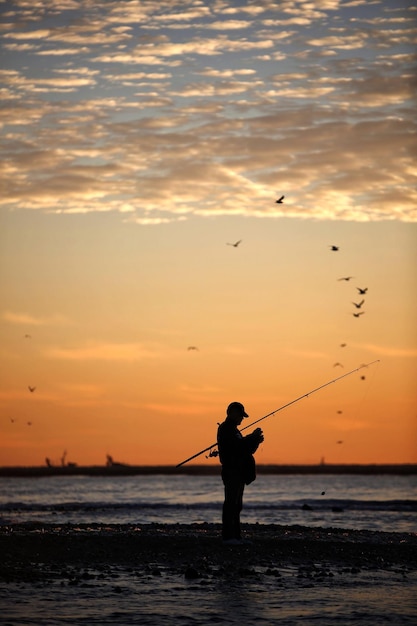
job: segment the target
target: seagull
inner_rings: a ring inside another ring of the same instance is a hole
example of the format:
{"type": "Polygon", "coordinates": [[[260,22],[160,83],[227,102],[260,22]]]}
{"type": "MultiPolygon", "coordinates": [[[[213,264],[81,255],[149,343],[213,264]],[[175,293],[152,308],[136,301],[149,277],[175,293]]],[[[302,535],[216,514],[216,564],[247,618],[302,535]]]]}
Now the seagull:
{"type": "Polygon", "coordinates": [[[35,391],[36,387],[28,386],[29,391],[32,393],[35,391]]]}
{"type": "Polygon", "coordinates": [[[237,248],[242,241],[243,240],[238,240],[237,242],[233,243],[228,243],[225,245],[229,245],[237,248]]]}
{"type": "Polygon", "coordinates": [[[353,305],[358,309],[360,309],[364,303],[366,301],[363,299],[362,298],[361,302],[357,303],[356,302],[352,302],[353,305]]]}
{"type": "Polygon", "coordinates": [[[335,443],[339,444],[343,444],[343,440],[339,440],[335,443]]]}
{"type": "Polygon", "coordinates": [[[352,276],[348,276],[346,277],[342,277],[337,280],[339,281],[349,281],[353,278],[355,277],[352,276]]]}
{"type": "Polygon", "coordinates": [[[346,347],[348,345],[345,343],[341,343],[340,346],[342,348],[346,347]]]}
{"type": "Polygon", "coordinates": [[[362,380],[366,380],[366,378],[363,374],[360,378],[362,380]]]}
{"type": "Polygon", "coordinates": [[[338,410],[337,413],[338,414],[343,414],[343,411],[342,410],[338,410]]]}
{"type": "Polygon", "coordinates": [[[337,363],[334,363],[333,367],[338,367],[338,366],[343,368],[344,366],[339,362],[335,362],[337,363]]]}
{"type": "Polygon", "coordinates": [[[367,293],[368,289],[369,288],[358,288],[357,286],[357,289],[360,295],[365,295],[367,293]]]}
{"type": "Polygon", "coordinates": [[[27,424],[29,426],[33,425],[32,424],[32,422],[28,421],[27,424]]]}
{"type": "Polygon", "coordinates": [[[286,196],[282,195],[279,199],[276,200],[276,203],[283,203],[284,197],[286,196]]]}
{"type": "Polygon", "coordinates": [[[360,315],[364,314],[364,311],[362,311],[357,313],[355,312],[354,311],[353,316],[359,318],[360,315]]]}
{"type": "Polygon", "coordinates": [[[189,351],[194,350],[194,351],[198,351],[198,347],[194,346],[188,346],[187,350],[189,351]]]}
{"type": "Polygon", "coordinates": [[[15,423],[15,419],[14,418],[10,418],[11,423],[15,423]]]}
{"type": "Polygon", "coordinates": [[[24,338],[29,339],[31,338],[31,335],[30,334],[26,334],[25,333],[24,338]]]}
{"type": "Polygon", "coordinates": [[[333,251],[338,251],[339,249],[339,247],[335,245],[330,245],[332,246],[329,246],[332,252],[333,251]]]}

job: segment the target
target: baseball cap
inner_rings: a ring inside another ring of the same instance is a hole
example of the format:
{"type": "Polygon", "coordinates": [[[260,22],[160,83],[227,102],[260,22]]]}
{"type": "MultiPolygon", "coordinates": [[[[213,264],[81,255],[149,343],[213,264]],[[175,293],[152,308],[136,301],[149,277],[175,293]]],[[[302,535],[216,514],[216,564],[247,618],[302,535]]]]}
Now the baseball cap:
{"type": "Polygon", "coordinates": [[[232,411],[236,411],[241,412],[242,416],[244,417],[248,417],[248,415],[245,411],[244,406],[242,403],[238,402],[232,402],[227,408],[227,415],[229,415],[232,411]]]}

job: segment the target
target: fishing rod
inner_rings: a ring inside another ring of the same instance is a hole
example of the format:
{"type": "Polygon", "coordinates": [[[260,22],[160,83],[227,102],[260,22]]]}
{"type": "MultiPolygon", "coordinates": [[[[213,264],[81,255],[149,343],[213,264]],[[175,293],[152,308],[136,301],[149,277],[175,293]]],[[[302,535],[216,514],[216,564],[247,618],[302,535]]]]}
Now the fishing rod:
{"type": "MultiPolygon", "coordinates": [[[[241,432],[270,417],[278,412],[283,410],[305,398],[306,398],[324,388],[362,369],[370,366],[380,361],[378,359],[371,362],[360,366],[330,381],[329,381],[314,389],[285,404],[278,408],[241,429],[241,432]]],[[[190,461],[207,452],[212,450],[212,448],[217,447],[217,443],[214,443],[178,464],[175,466],[178,468],[184,465],[190,461]]],[[[210,456],[217,456],[217,454],[210,454],[210,456]]]]}

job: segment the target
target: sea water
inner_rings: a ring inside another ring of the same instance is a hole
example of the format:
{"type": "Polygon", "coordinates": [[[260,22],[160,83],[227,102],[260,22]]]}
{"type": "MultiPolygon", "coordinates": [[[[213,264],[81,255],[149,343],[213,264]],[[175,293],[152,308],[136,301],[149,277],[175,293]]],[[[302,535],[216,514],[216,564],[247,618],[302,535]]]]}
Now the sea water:
{"type": "MultiPolygon", "coordinates": [[[[0,525],[19,523],[36,522],[59,524],[81,524],[220,523],[223,498],[223,486],[219,475],[144,475],[109,477],[74,476],[56,476],[36,478],[0,477],[0,525]]],[[[417,476],[391,475],[271,475],[258,475],[257,480],[245,489],[242,522],[266,524],[297,525],[394,532],[417,532],[417,476]]]]}

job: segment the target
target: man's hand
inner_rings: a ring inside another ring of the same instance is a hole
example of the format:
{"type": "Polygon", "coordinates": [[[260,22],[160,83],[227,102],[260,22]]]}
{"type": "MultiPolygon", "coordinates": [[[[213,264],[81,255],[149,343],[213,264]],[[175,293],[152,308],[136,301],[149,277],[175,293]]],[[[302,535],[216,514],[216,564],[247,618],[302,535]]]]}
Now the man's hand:
{"type": "Polygon", "coordinates": [[[264,440],[264,436],[261,428],[258,427],[258,428],[254,430],[253,434],[255,437],[258,443],[259,444],[263,442],[264,440]]]}

